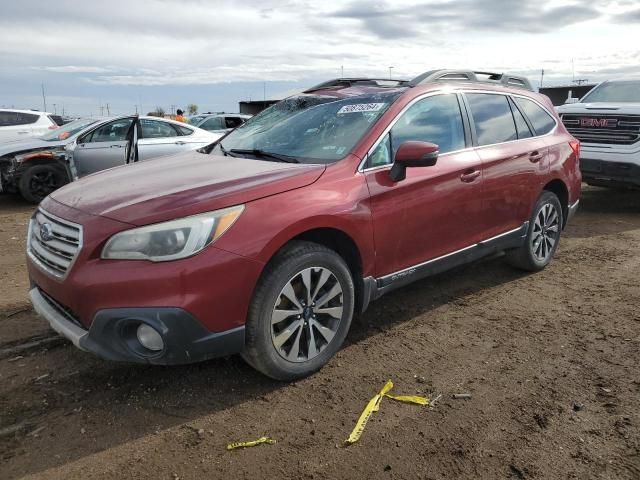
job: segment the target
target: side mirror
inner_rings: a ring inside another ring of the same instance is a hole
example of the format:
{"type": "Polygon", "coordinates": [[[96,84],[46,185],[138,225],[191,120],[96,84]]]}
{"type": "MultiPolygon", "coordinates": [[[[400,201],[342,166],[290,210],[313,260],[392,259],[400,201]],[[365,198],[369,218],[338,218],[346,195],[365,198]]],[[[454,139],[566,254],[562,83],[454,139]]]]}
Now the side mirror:
{"type": "Polygon", "coordinates": [[[425,167],[434,166],[437,161],[439,153],[439,146],[432,143],[419,141],[408,141],[401,144],[395,155],[394,163],[390,171],[390,177],[394,182],[403,181],[406,177],[406,167],[425,167]]]}

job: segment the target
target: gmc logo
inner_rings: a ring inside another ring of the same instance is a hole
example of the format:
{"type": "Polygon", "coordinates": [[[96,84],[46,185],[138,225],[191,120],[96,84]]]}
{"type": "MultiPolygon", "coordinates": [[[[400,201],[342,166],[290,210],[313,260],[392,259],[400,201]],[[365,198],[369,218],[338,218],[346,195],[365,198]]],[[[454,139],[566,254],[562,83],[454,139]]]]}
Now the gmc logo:
{"type": "Polygon", "coordinates": [[[603,118],[599,119],[595,118],[581,118],[581,127],[588,127],[611,128],[615,128],[617,125],[617,119],[603,118]]]}

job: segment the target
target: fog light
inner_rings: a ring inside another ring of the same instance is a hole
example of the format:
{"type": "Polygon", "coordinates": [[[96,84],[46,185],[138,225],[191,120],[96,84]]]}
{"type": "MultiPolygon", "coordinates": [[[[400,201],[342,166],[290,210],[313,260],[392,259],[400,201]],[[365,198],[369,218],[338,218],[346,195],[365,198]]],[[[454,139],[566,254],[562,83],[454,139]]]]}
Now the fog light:
{"type": "Polygon", "coordinates": [[[140,324],[137,330],[137,338],[141,345],[147,349],[155,352],[160,351],[164,348],[164,343],[162,338],[160,334],[154,329],[146,324],[140,324]]]}

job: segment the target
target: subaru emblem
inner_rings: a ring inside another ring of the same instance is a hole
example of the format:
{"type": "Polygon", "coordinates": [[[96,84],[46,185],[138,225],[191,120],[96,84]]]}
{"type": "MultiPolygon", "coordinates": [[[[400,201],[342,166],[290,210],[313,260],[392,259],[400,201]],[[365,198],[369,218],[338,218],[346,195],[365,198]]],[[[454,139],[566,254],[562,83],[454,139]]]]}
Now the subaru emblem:
{"type": "Polygon", "coordinates": [[[40,236],[42,241],[47,242],[53,239],[53,233],[51,225],[48,223],[44,223],[40,225],[40,236]]]}

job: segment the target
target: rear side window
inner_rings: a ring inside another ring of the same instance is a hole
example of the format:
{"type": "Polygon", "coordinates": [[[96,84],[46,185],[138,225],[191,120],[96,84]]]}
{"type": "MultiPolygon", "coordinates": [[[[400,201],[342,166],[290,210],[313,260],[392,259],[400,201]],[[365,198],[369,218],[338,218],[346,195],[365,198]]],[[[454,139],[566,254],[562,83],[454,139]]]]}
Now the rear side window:
{"type": "Polygon", "coordinates": [[[174,124],[174,127],[178,129],[181,136],[187,136],[193,134],[193,130],[189,128],[182,126],[179,125],[175,126],[174,124]]]}
{"type": "Polygon", "coordinates": [[[535,131],[536,135],[544,135],[550,132],[554,128],[556,123],[553,117],[548,113],[534,101],[520,97],[515,97],[514,99],[519,108],[521,109],[530,121],[535,131]]]}
{"type": "Polygon", "coordinates": [[[514,103],[511,103],[514,118],[518,136],[519,139],[529,138],[533,136],[533,135],[525,119],[522,114],[514,103]]]}
{"type": "Polygon", "coordinates": [[[466,95],[468,100],[476,131],[479,145],[488,145],[512,141],[518,138],[514,121],[510,106],[507,97],[503,95],[491,94],[478,94],[474,93],[466,95]]]}

